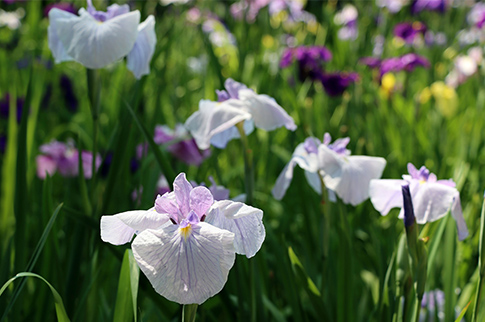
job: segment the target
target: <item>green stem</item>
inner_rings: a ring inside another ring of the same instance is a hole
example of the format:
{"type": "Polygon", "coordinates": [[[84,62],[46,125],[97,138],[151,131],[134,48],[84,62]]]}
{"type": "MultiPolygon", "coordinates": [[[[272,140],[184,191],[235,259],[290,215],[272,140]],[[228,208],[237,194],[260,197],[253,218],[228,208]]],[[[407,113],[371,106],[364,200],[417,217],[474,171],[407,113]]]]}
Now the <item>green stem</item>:
{"type": "Polygon", "coordinates": [[[482,281],[484,277],[485,273],[485,262],[484,264],[485,256],[485,235],[485,197],[482,206],[481,216],[480,223],[480,229],[479,252],[479,260],[478,264],[479,270],[479,275],[477,283],[477,289],[475,299],[475,304],[474,308],[472,322],[476,322],[478,317],[479,305],[480,298],[482,285],[482,281]]]}
{"type": "Polygon", "coordinates": [[[87,69],[87,76],[88,94],[91,107],[93,132],[92,160],[92,165],[91,169],[92,176],[91,180],[92,184],[91,189],[91,203],[93,206],[93,211],[95,208],[93,204],[95,194],[96,170],[97,141],[98,129],[98,120],[100,105],[101,83],[101,79],[98,71],[93,69],[87,69]]]}
{"type": "Polygon", "coordinates": [[[182,322],[191,322],[195,321],[197,308],[198,308],[198,304],[185,304],[184,306],[183,304],[182,317],[182,322]]]}

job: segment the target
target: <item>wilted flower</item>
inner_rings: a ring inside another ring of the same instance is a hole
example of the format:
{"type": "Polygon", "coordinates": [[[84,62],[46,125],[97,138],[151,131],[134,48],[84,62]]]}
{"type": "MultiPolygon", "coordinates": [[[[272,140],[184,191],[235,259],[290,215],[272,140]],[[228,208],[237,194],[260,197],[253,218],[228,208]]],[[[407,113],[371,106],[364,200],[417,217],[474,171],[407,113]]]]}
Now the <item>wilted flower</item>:
{"type": "MultiPolygon", "coordinates": [[[[295,150],[291,159],[279,176],[272,191],[273,196],[279,200],[283,198],[292,180],[294,167],[297,163],[305,172],[305,175],[309,184],[317,193],[321,193],[321,188],[320,175],[329,192],[336,193],[345,203],[349,203],[355,206],[366,200],[369,196],[368,191],[370,180],[380,178],[386,163],[385,159],[379,157],[359,156],[351,156],[350,151],[346,147],[350,140],[349,138],[338,139],[331,144],[331,137],[329,133],[325,133],[323,143],[316,138],[312,137],[307,138],[304,143],[299,144],[295,150]]],[[[331,196],[331,200],[336,198],[331,196]]]]}
{"type": "Polygon", "coordinates": [[[154,29],[155,23],[154,18],[151,14],[144,22],[140,23],[140,12],[137,10],[130,12],[127,4],[121,6],[114,4],[107,8],[107,12],[97,11],[92,4],[92,0],[88,0],[88,9],[81,8],[78,16],[66,11],[54,8],[49,11],[50,24],[48,30],[49,46],[57,63],[74,60],[88,68],[95,69],[102,68],[127,56],[127,68],[138,78],[149,73],[149,64],[153,54],[156,42],[156,37],[154,29]]]}
{"type": "Polygon", "coordinates": [[[229,141],[240,136],[238,131],[235,125],[242,122],[244,123],[244,130],[246,134],[252,133],[254,126],[269,131],[274,130],[283,126],[290,130],[295,130],[296,126],[292,117],[272,98],[263,94],[257,94],[245,85],[228,78],[225,82],[225,90],[217,91],[219,102],[215,102],[207,100],[201,100],[199,103],[199,110],[190,116],[186,121],[185,126],[191,133],[200,149],[205,149],[209,148],[211,144],[219,148],[224,148],[229,141]]]}
{"type": "Polygon", "coordinates": [[[394,28],[393,32],[395,36],[400,38],[404,40],[407,44],[411,44],[415,41],[416,37],[423,37],[427,29],[423,23],[417,21],[412,23],[405,22],[397,24],[394,28]]]}
{"type": "MultiPolygon", "coordinates": [[[[423,166],[418,170],[410,163],[408,163],[408,169],[409,175],[403,175],[403,180],[382,179],[371,181],[369,192],[371,201],[376,209],[383,215],[387,215],[391,209],[396,207],[403,208],[403,201],[400,187],[404,184],[409,184],[415,211],[416,221],[418,224],[422,224],[435,221],[443,217],[450,211],[457,224],[458,234],[459,239],[462,240],[468,236],[468,230],[464,220],[461,205],[459,192],[455,187],[453,180],[438,180],[435,174],[429,172],[429,170],[423,166]]],[[[401,208],[400,218],[403,218],[403,211],[401,208]]]]}
{"type": "Polygon", "coordinates": [[[326,92],[330,96],[338,96],[342,95],[347,88],[352,83],[356,82],[359,78],[358,73],[349,73],[342,72],[338,73],[321,73],[318,78],[322,83],[326,92]]]}
{"type": "MultiPolygon", "coordinates": [[[[48,144],[45,144],[40,147],[41,155],[36,156],[37,172],[37,176],[41,179],[45,179],[47,173],[52,176],[55,172],[59,172],[63,177],[76,177],[79,173],[79,151],[75,149],[73,144],[71,143],[66,144],[58,141],[53,141],[48,144]]],[[[82,151],[81,153],[82,167],[85,178],[92,178],[92,168],[93,156],[91,152],[87,151],[82,151]]],[[[101,157],[97,154],[96,161],[96,170],[101,166],[101,157]]]]}
{"type": "Polygon", "coordinates": [[[200,304],[221,291],[227,280],[228,273],[235,260],[235,253],[245,255],[249,258],[254,256],[261,246],[265,238],[265,231],[262,221],[263,212],[259,209],[228,200],[214,201],[212,194],[206,187],[194,187],[186,180],[185,173],[180,173],[174,181],[174,191],[157,197],[153,208],[146,210],[130,211],[110,216],[101,216],[101,239],[117,246],[130,242],[135,234],[137,235],[132,243],[133,254],[140,268],[148,278],[155,290],[169,300],[184,304],[200,304]]]}
{"type": "Polygon", "coordinates": [[[355,40],[358,35],[357,23],[358,13],[356,7],[350,4],[346,4],[340,11],[335,14],[334,19],[335,24],[343,26],[338,30],[338,35],[339,39],[344,40],[355,40]]]}

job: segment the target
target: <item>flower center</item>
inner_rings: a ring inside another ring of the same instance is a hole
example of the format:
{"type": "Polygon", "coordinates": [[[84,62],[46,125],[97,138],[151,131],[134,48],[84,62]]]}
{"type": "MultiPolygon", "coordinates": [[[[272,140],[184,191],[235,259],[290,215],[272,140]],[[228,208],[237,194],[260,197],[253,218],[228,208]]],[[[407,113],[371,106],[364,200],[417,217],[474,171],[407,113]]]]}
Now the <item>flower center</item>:
{"type": "Polygon", "coordinates": [[[181,235],[184,239],[186,241],[188,237],[189,237],[192,230],[191,225],[192,224],[187,224],[187,226],[182,228],[179,228],[179,231],[181,235]]]}

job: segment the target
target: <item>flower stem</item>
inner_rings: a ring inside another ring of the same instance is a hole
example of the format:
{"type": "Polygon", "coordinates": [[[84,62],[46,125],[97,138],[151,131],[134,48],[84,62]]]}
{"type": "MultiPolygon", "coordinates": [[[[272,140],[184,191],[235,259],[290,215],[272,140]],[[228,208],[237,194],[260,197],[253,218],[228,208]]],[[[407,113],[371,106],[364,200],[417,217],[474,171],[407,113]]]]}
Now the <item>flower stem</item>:
{"type": "Polygon", "coordinates": [[[477,321],[478,315],[480,297],[481,295],[482,283],[485,273],[485,243],[485,195],[482,207],[480,223],[480,228],[479,251],[479,260],[478,264],[479,270],[479,274],[477,283],[477,287],[475,299],[475,303],[472,320],[473,322],[477,321]]]}
{"type": "Polygon", "coordinates": [[[195,321],[197,308],[198,308],[198,304],[185,304],[184,306],[183,304],[182,317],[182,322],[191,322],[195,321]]]}

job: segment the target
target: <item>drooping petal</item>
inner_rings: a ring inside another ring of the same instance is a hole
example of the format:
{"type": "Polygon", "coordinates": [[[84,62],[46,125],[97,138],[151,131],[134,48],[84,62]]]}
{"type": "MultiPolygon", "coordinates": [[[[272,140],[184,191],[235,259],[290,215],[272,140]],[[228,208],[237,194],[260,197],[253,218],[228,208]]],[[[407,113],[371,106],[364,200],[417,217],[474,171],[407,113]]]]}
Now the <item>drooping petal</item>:
{"type": "Polygon", "coordinates": [[[319,146],[319,158],[321,165],[321,169],[324,173],[324,182],[327,188],[334,190],[339,197],[346,203],[350,203],[351,205],[355,206],[366,200],[369,196],[369,184],[371,180],[380,178],[386,164],[386,160],[380,157],[358,156],[349,156],[347,157],[341,156],[324,145],[319,146]]]}
{"type": "MultiPolygon", "coordinates": [[[[216,134],[211,138],[210,143],[214,146],[221,149],[225,148],[228,142],[234,139],[240,138],[240,134],[238,130],[234,125],[228,129],[222,132],[216,134]]],[[[254,130],[254,122],[251,120],[246,120],[243,125],[244,131],[246,135],[251,134],[254,130]]]]}
{"type": "Polygon", "coordinates": [[[54,8],[49,11],[48,41],[49,47],[54,57],[55,63],[59,63],[65,61],[71,61],[74,59],[67,54],[66,50],[58,35],[61,30],[59,30],[58,21],[60,19],[73,22],[77,20],[78,16],[66,11],[54,8]]]}
{"type": "Polygon", "coordinates": [[[469,234],[466,223],[464,219],[461,205],[460,196],[458,191],[457,190],[455,196],[451,210],[451,213],[456,222],[457,227],[458,237],[460,241],[465,239],[469,234]]]}
{"type": "Polygon", "coordinates": [[[318,168],[318,164],[317,155],[312,153],[307,153],[304,147],[304,143],[300,143],[297,147],[294,152],[292,158],[280,174],[277,179],[274,187],[272,191],[273,197],[278,200],[281,200],[285,194],[291,182],[295,165],[297,164],[306,171],[311,172],[316,172],[318,168]]]}
{"type": "Polygon", "coordinates": [[[297,127],[292,117],[279,105],[278,105],[274,99],[266,95],[258,95],[251,90],[247,89],[239,90],[239,99],[243,101],[247,109],[252,116],[256,127],[261,128],[267,131],[271,131],[283,126],[290,130],[294,131],[297,127]]]}
{"type": "Polygon", "coordinates": [[[403,205],[401,186],[407,182],[405,180],[383,179],[375,179],[370,181],[369,189],[369,193],[370,199],[375,209],[380,212],[383,216],[387,215],[391,209],[396,207],[401,208],[403,205]]]}
{"type": "Polygon", "coordinates": [[[186,178],[185,173],[180,173],[175,179],[173,184],[174,188],[175,197],[179,208],[181,212],[185,217],[190,211],[190,193],[193,188],[186,178]]]}
{"type": "Polygon", "coordinates": [[[150,74],[150,62],[154,53],[155,47],[157,41],[154,28],[155,26],[155,19],[151,14],[147,19],[138,26],[138,35],[134,45],[127,57],[127,68],[132,71],[135,77],[139,80],[144,75],[150,74]]]}
{"type": "Polygon", "coordinates": [[[199,110],[190,116],[186,121],[185,126],[191,133],[200,149],[206,149],[210,147],[211,139],[217,134],[229,129],[238,123],[245,120],[249,120],[251,116],[248,112],[244,111],[242,102],[232,99],[220,103],[207,100],[201,100],[199,104],[199,110]]]}
{"type": "Polygon", "coordinates": [[[314,191],[318,193],[319,194],[321,194],[321,186],[320,177],[318,173],[319,172],[315,172],[305,171],[305,176],[309,185],[314,189],[314,191]]]}
{"type": "Polygon", "coordinates": [[[147,230],[138,235],[132,244],[133,254],[140,268],[148,278],[155,290],[169,300],[182,304],[201,304],[209,298],[220,292],[227,280],[228,272],[235,262],[234,239],[234,234],[226,230],[220,229],[206,223],[202,222],[187,228],[180,229],[177,225],[168,225],[158,230],[147,230]]]}
{"type": "Polygon", "coordinates": [[[102,23],[98,22],[88,13],[81,8],[79,17],[67,19],[63,18],[57,20],[57,25],[58,35],[68,55],[88,68],[96,69],[101,68],[118,60],[127,55],[132,49],[137,37],[138,32],[137,28],[139,23],[140,17],[139,11],[133,11],[113,18],[102,23]]]}
{"type": "Polygon", "coordinates": [[[205,222],[219,228],[230,231],[235,234],[234,244],[236,253],[247,256],[249,258],[253,257],[259,250],[265,238],[265,229],[262,221],[263,211],[259,209],[246,205],[242,203],[229,200],[222,200],[214,203],[207,215],[205,222]]]}
{"type": "Polygon", "coordinates": [[[154,208],[147,210],[143,210],[129,211],[113,215],[101,217],[101,239],[114,245],[121,245],[131,241],[132,238],[135,233],[139,234],[141,232],[147,229],[157,229],[166,223],[170,218],[166,215],[157,213],[154,208]]]}
{"type": "Polygon", "coordinates": [[[208,188],[201,186],[199,186],[194,188],[194,189],[190,191],[190,209],[194,211],[200,219],[204,216],[214,202],[213,196],[208,188]]]}

